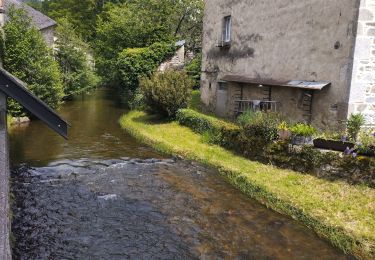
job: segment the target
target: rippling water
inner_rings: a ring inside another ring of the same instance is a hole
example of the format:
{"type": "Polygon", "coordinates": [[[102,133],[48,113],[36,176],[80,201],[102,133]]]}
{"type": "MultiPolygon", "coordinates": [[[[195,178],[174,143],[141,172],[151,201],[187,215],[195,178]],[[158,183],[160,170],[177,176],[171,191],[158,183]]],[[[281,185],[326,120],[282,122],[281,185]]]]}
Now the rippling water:
{"type": "Polygon", "coordinates": [[[13,254],[15,259],[215,259],[345,259],[343,255],[309,230],[289,218],[271,211],[240,193],[219,176],[218,172],[193,162],[170,159],[138,143],[119,128],[117,121],[124,110],[118,107],[114,97],[107,90],[100,90],[92,94],[66,104],[61,112],[73,125],[68,143],[57,137],[38,122],[33,122],[29,127],[13,131],[11,140],[13,171],[12,190],[15,197],[13,207],[13,231],[15,239],[13,254]]]}

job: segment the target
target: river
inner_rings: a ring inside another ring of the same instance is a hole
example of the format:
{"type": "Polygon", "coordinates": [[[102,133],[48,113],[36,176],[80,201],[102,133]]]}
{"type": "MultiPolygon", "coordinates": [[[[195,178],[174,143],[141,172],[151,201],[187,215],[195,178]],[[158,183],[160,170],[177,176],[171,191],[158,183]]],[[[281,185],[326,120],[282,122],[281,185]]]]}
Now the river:
{"type": "Polygon", "coordinates": [[[59,112],[71,125],[68,142],[58,136],[37,120],[28,126],[12,129],[10,136],[10,146],[12,169],[13,216],[12,225],[14,259],[300,259],[348,259],[343,254],[318,237],[311,231],[290,218],[271,211],[234,188],[214,170],[193,162],[175,159],[157,152],[139,143],[120,129],[118,122],[120,115],[126,112],[119,101],[117,94],[105,89],[100,89],[91,93],[77,97],[63,105],[59,112]]]}

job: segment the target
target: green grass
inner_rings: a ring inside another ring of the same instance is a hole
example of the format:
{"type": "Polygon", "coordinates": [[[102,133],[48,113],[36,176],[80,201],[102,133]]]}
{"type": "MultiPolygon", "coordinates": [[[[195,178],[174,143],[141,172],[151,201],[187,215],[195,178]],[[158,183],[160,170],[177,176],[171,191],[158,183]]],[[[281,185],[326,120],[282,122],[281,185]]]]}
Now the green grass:
{"type": "Polygon", "coordinates": [[[206,144],[202,140],[202,136],[185,127],[181,126],[175,122],[162,122],[155,117],[139,111],[134,111],[120,118],[121,126],[139,140],[165,153],[182,156],[187,159],[196,160],[210,166],[216,167],[234,185],[248,195],[275,210],[290,216],[298,220],[316,232],[320,236],[328,239],[332,244],[346,252],[361,258],[375,258],[375,190],[365,186],[356,186],[339,181],[333,182],[292,171],[279,169],[271,166],[251,161],[236,155],[218,146],[206,144]]]}

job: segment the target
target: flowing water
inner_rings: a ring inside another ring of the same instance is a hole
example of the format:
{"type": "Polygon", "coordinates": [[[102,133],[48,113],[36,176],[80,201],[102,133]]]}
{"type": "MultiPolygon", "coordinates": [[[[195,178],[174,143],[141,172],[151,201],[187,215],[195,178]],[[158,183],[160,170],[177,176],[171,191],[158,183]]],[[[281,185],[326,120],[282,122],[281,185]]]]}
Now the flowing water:
{"type": "Polygon", "coordinates": [[[117,122],[121,114],[127,112],[118,104],[116,95],[105,89],[100,89],[65,104],[59,112],[71,125],[68,142],[57,136],[40,122],[33,122],[27,127],[13,129],[11,133],[12,191],[14,195],[12,228],[14,237],[13,259],[225,259],[347,259],[343,254],[318,237],[311,231],[289,218],[274,212],[247,197],[227,183],[217,172],[197,163],[170,158],[140,144],[120,129],[117,122]]]}

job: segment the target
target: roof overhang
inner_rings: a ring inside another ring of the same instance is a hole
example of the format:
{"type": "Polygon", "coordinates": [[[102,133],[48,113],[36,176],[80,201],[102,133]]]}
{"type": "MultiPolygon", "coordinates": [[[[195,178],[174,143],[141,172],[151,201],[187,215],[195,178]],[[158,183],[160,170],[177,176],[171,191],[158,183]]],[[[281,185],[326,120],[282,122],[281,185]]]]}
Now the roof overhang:
{"type": "Polygon", "coordinates": [[[312,81],[294,80],[286,81],[279,81],[271,79],[252,78],[240,75],[236,75],[230,74],[229,75],[225,75],[221,78],[220,79],[221,81],[241,83],[257,85],[273,86],[286,87],[303,89],[310,90],[321,90],[326,87],[330,85],[331,85],[331,83],[322,81],[318,82],[312,81]]]}
{"type": "Polygon", "coordinates": [[[22,105],[26,109],[45,123],[53,130],[59,134],[66,139],[68,135],[68,123],[64,120],[53,110],[29,91],[26,87],[26,84],[21,81],[2,68],[0,68],[0,90],[8,96],[14,99],[22,105]]]}

